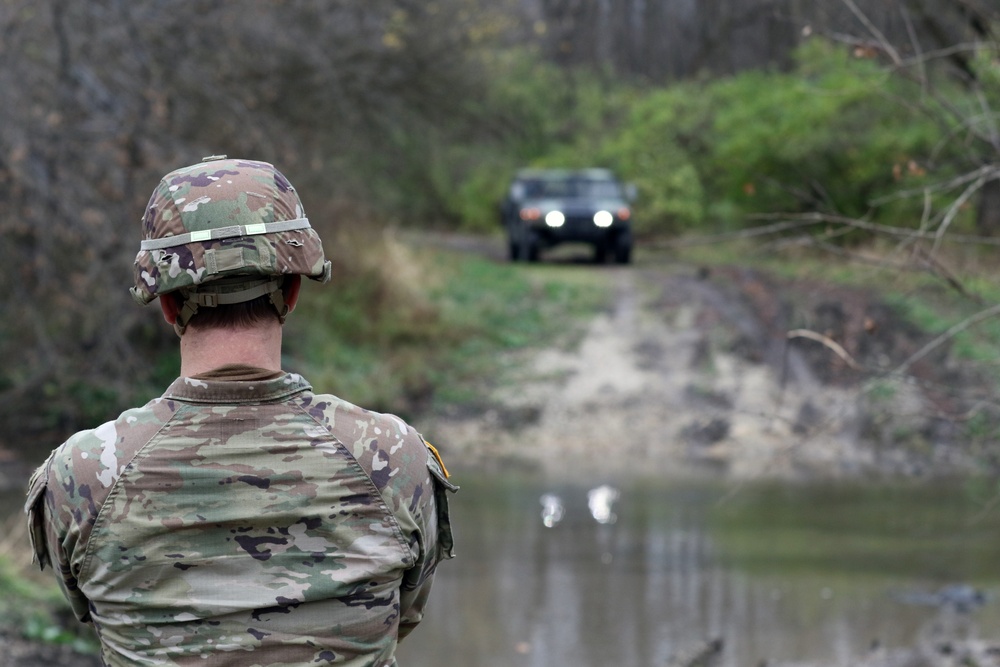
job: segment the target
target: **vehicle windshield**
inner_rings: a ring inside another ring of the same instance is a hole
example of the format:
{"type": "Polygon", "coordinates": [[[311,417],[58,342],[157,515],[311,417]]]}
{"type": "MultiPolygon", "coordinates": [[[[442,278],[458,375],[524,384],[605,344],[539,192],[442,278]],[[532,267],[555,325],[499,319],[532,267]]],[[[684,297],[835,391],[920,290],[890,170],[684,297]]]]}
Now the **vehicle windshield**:
{"type": "Polygon", "coordinates": [[[584,199],[621,198],[622,194],[620,186],[617,182],[608,180],[572,179],[551,180],[547,179],[531,179],[523,182],[525,195],[528,198],[580,198],[584,199]]]}

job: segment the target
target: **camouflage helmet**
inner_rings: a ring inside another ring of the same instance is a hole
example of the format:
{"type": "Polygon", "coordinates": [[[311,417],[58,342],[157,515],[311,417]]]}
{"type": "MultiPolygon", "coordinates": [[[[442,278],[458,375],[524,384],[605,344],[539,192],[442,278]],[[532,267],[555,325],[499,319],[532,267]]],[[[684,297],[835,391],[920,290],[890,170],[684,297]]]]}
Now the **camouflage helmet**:
{"type": "MultiPolygon", "coordinates": [[[[321,240],[306,218],[298,194],[285,177],[270,163],[213,156],[197,164],[170,172],[160,182],[150,198],[143,220],[144,237],[134,265],[135,285],[130,291],[137,302],[144,305],[161,295],[179,290],[186,300],[179,327],[183,328],[198,307],[243,302],[268,294],[280,294],[281,277],[298,273],[324,283],[330,279],[331,263],[325,259],[321,240]]],[[[275,303],[281,317],[285,316],[283,304],[275,303]]]]}

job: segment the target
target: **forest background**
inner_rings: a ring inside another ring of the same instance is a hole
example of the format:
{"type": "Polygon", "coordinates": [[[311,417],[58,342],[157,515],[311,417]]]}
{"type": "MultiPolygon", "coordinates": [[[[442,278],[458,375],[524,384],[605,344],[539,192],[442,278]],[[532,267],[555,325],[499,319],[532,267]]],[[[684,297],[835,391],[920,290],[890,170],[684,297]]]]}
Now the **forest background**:
{"type": "Polygon", "coordinates": [[[127,292],[144,203],[162,174],[213,153],[272,161],[295,183],[335,265],[336,283],[321,306],[325,326],[291,331],[341,369],[323,385],[371,407],[411,413],[441,388],[429,359],[459,337],[483,332],[483,323],[439,309],[408,268],[411,258],[387,229],[497,234],[497,207],[515,167],[606,165],[637,186],[638,235],[646,246],[692,237],[803,234],[817,248],[844,255],[885,241],[907,249],[902,261],[967,291],[974,288],[947,265],[943,251],[950,242],[994,246],[1000,226],[1000,12],[989,0],[408,0],[327,1],[0,0],[0,287],[4,294],[0,324],[0,448],[18,449],[43,439],[50,444],[158,394],[178,369],[173,333],[148,311],[135,306],[127,292]]]}

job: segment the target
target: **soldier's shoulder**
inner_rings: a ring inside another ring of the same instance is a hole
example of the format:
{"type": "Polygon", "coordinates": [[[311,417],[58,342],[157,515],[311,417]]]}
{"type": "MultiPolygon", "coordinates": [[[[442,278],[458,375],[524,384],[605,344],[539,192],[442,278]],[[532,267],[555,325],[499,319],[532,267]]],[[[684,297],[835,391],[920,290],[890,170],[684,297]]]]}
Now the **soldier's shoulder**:
{"type": "Polygon", "coordinates": [[[409,423],[397,415],[366,409],[336,396],[327,394],[314,394],[303,398],[310,404],[308,408],[350,452],[367,471],[379,488],[408,479],[425,478],[428,471],[428,459],[430,452],[421,434],[409,423]]]}
{"type": "Polygon", "coordinates": [[[315,417],[327,425],[361,438],[370,438],[374,436],[396,437],[419,440],[419,433],[403,419],[393,414],[367,409],[337,396],[330,394],[317,394],[309,392],[302,395],[303,406],[315,417]]]}
{"type": "Polygon", "coordinates": [[[50,462],[54,468],[68,471],[80,468],[109,467],[111,457],[119,461],[127,457],[151,439],[174,414],[177,408],[177,404],[162,398],[156,398],[142,406],[126,410],[117,417],[94,428],[80,431],[74,434],[52,452],[50,462]]]}

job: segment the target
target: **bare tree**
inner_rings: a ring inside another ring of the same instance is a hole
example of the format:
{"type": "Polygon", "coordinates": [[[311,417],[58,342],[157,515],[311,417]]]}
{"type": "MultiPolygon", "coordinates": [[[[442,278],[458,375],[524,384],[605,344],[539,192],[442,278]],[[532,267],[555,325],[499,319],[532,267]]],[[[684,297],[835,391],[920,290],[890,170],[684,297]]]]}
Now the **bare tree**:
{"type": "MultiPolygon", "coordinates": [[[[808,25],[809,31],[857,36],[858,15],[843,3],[822,0],[606,0],[530,0],[527,12],[541,17],[547,27],[541,42],[551,60],[564,65],[609,68],[620,74],[639,76],[658,82],[678,80],[706,72],[719,76],[747,69],[789,65],[791,53],[803,37],[802,29],[808,25]]],[[[973,31],[981,41],[990,38],[993,9],[986,0],[881,0],[861,3],[867,21],[891,42],[907,42],[915,35],[931,49],[955,45],[973,31]],[[904,6],[909,17],[899,10],[904,6]]],[[[951,57],[959,64],[966,56],[955,52],[951,57]]]]}
{"type": "Polygon", "coordinates": [[[136,308],[127,293],[143,207],[160,174],[213,153],[259,157],[282,165],[317,211],[327,210],[331,188],[342,196],[372,201],[373,167],[384,168],[386,180],[398,169],[418,169],[396,153],[400,145],[433,131],[462,131],[464,101],[481,83],[472,60],[454,57],[470,48],[496,11],[476,0],[445,0],[432,5],[411,0],[245,2],[213,0],[167,3],[154,0],[0,0],[0,87],[5,92],[0,114],[0,242],[2,305],[0,352],[7,362],[0,378],[0,434],[69,430],[100,415],[110,416],[163,381],[143,383],[175,369],[153,367],[153,352],[173,347],[153,315],[136,308]]]}

